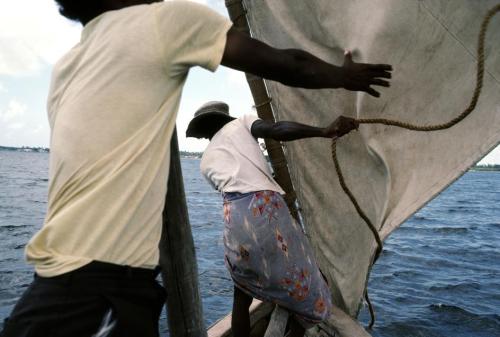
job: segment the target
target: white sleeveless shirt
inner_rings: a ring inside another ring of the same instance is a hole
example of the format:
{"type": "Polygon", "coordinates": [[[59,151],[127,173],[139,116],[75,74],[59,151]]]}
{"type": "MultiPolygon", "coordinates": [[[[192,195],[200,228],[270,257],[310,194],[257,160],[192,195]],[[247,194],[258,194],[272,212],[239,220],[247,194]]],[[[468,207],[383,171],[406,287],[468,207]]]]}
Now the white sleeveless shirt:
{"type": "Polygon", "coordinates": [[[245,115],[228,123],[220,130],[215,134],[204,153],[200,164],[200,168],[203,175],[211,184],[214,188],[221,192],[235,192],[244,193],[263,190],[270,190],[275,191],[281,194],[286,194],[273,178],[270,168],[264,156],[261,151],[258,143],[251,133],[251,126],[259,117],[252,115],[245,115]]]}

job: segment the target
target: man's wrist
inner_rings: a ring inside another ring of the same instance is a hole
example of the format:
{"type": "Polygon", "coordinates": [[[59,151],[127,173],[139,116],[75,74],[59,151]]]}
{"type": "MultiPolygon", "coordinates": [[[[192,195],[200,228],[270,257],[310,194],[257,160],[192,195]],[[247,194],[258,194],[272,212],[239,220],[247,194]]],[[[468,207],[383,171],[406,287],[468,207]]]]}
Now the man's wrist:
{"type": "Polygon", "coordinates": [[[344,88],[346,75],[346,71],[345,68],[333,65],[329,65],[330,67],[330,71],[328,74],[330,82],[330,83],[329,87],[335,89],[340,88],[344,88]]]}
{"type": "Polygon", "coordinates": [[[321,137],[326,138],[331,138],[333,136],[331,130],[328,128],[321,128],[321,137]]]}

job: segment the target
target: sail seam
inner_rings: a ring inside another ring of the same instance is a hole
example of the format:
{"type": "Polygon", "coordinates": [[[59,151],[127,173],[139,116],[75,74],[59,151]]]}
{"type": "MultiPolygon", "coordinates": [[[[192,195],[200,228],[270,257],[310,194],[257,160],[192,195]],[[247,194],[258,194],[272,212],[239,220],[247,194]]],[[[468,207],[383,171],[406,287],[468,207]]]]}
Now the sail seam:
{"type": "MultiPolygon", "coordinates": [[[[475,53],[471,50],[461,41],[457,35],[453,32],[444,24],[439,17],[434,14],[425,2],[426,1],[422,1],[422,6],[433,19],[446,30],[453,39],[460,44],[473,59],[477,61],[477,59],[475,53]]],[[[500,85],[500,80],[496,78],[496,76],[492,73],[486,69],[485,68],[485,73],[486,73],[493,78],[496,83],[500,85]]]]}

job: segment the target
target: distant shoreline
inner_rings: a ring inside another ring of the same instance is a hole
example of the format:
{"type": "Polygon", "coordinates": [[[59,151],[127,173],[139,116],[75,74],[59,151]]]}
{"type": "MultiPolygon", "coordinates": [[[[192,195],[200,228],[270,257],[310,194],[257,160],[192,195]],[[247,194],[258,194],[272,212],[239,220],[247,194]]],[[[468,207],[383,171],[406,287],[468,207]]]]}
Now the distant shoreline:
{"type": "MultiPolygon", "coordinates": [[[[50,149],[49,148],[41,147],[29,147],[25,146],[21,147],[14,147],[0,146],[0,151],[22,152],[41,153],[50,153],[50,149]]],[[[180,154],[181,158],[186,159],[200,159],[203,154],[202,152],[198,152],[180,151],[180,154]]]]}
{"type": "MultiPolygon", "coordinates": [[[[51,149],[42,147],[12,147],[0,146],[0,151],[26,152],[41,153],[49,153],[51,149]]],[[[480,171],[484,172],[493,171],[500,171],[500,164],[491,164],[489,165],[476,165],[470,168],[470,171],[480,171]]],[[[204,152],[198,152],[180,151],[180,155],[182,159],[200,159],[204,152]]]]}
{"type": "Polygon", "coordinates": [[[472,171],[491,172],[494,171],[500,171],[500,165],[496,164],[494,165],[477,165],[470,168],[469,170],[472,171]]]}
{"type": "Polygon", "coordinates": [[[24,147],[26,146],[20,147],[12,147],[0,146],[0,151],[4,151],[21,152],[31,152],[44,153],[48,153],[50,152],[49,148],[39,147],[24,147]]]}

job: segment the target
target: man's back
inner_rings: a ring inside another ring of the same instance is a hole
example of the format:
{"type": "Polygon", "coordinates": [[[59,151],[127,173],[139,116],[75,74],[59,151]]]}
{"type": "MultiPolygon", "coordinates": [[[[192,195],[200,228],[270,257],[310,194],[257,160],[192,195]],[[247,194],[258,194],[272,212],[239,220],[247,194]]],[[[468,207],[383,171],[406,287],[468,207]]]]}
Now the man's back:
{"type": "Polygon", "coordinates": [[[156,25],[154,6],[143,5],[130,7],[117,11],[109,11],[96,18],[85,26],[82,33],[81,41],[58,62],[53,71],[51,88],[48,99],[48,110],[52,133],[52,149],[57,153],[58,145],[70,150],[84,151],[85,159],[91,161],[97,160],[130,138],[140,127],[150,121],[157,112],[170,107],[160,107],[164,102],[166,93],[177,86],[184,79],[185,73],[178,76],[170,76],[163,64],[162,56],[159,51],[158,36],[156,25]],[[69,121],[62,126],[58,124],[59,120],[69,121]],[[89,136],[98,137],[89,140],[89,136]],[[65,144],[58,143],[61,139],[65,144]]]}
{"type": "Polygon", "coordinates": [[[279,185],[273,178],[270,167],[262,153],[257,140],[251,133],[252,124],[259,118],[254,115],[245,115],[226,124],[211,138],[210,143],[205,150],[200,165],[201,172],[213,187],[223,193],[232,192],[246,193],[263,190],[270,190],[275,191],[281,194],[285,193],[279,185]]]}
{"type": "Polygon", "coordinates": [[[154,268],[158,262],[158,249],[169,159],[169,146],[182,89],[189,67],[199,64],[213,71],[220,63],[230,22],[201,6],[184,2],[169,2],[150,5],[133,6],[117,11],[108,11],[88,23],[83,30],[81,42],[59,61],[54,70],[48,105],[49,118],[52,132],[51,147],[49,205],[44,227],[31,241],[27,247],[28,260],[34,263],[40,276],[55,276],[78,268],[94,260],[145,268],[154,268]]]}

